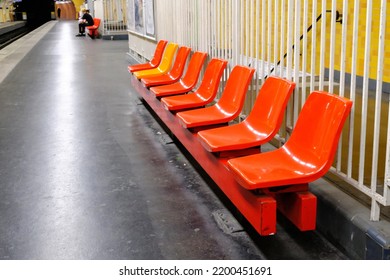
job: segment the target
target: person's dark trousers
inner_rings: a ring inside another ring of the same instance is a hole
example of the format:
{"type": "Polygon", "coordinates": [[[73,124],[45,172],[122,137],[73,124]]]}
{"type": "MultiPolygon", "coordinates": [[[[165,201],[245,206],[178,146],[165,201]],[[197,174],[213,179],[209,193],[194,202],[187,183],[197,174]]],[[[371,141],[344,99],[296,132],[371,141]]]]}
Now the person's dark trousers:
{"type": "Polygon", "coordinates": [[[79,32],[80,34],[84,34],[85,32],[85,27],[88,26],[86,23],[79,23],[79,32]]]}

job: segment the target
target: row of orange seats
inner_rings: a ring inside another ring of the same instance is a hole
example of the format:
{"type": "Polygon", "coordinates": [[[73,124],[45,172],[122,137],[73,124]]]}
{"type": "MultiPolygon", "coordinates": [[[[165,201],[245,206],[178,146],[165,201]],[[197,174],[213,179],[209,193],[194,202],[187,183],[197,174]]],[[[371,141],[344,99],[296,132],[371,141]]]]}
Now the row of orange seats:
{"type": "Polygon", "coordinates": [[[166,109],[174,113],[182,126],[195,132],[205,149],[219,156],[226,156],[230,158],[227,162],[227,166],[233,173],[240,185],[248,190],[306,183],[313,181],[324,175],[331,167],[341,132],[352,106],[352,102],[345,98],[321,91],[312,92],[306,100],[290,138],[281,148],[265,153],[260,153],[259,147],[272,139],[278,131],[282,123],[287,103],[295,88],[295,83],[279,77],[268,77],[261,88],[255,103],[248,117],[241,123],[231,125],[227,124],[236,118],[242,110],[247,90],[255,71],[251,68],[239,65],[235,66],[231,72],[222,93],[221,98],[211,105],[216,96],[222,74],[227,65],[227,61],[217,58],[212,58],[207,66],[199,87],[194,90],[208,53],[194,52],[184,73],[187,59],[191,51],[190,48],[161,40],[157,45],[153,58],[147,63],[128,66],[128,70],[148,88],[159,99],[166,109]],[[243,156],[231,158],[235,151],[244,151],[243,156]]]}

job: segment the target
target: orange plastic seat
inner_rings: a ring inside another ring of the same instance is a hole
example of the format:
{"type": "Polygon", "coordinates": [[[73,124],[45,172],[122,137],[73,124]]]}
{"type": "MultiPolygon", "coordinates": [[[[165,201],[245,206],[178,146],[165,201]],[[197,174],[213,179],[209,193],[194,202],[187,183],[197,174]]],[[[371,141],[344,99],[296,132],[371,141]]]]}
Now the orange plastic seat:
{"type": "Polygon", "coordinates": [[[161,97],[170,95],[174,95],[186,93],[192,90],[196,85],[204,62],[208,54],[204,52],[195,52],[190,59],[187,71],[183,78],[182,77],[179,81],[172,84],[153,87],[149,90],[157,96],[155,97],[161,97]]]}
{"type": "Polygon", "coordinates": [[[232,120],[238,116],[242,109],[249,84],[255,71],[255,69],[239,65],[234,67],[228,79],[221,97],[217,103],[209,107],[179,112],[176,114],[182,126],[189,128],[200,127],[226,123],[232,120]]]}
{"type": "Polygon", "coordinates": [[[99,35],[98,29],[100,25],[101,21],[101,19],[99,18],[93,18],[94,24],[91,26],[86,26],[87,30],[89,31],[88,34],[92,39],[94,39],[98,37],[99,35]]]}
{"type": "Polygon", "coordinates": [[[229,126],[202,131],[198,132],[198,138],[207,151],[214,152],[229,151],[234,150],[245,149],[261,145],[271,140],[275,135],[279,129],[283,120],[284,112],[290,97],[295,87],[295,83],[278,77],[269,77],[265,82],[259,91],[257,98],[252,110],[248,116],[243,122],[229,126]]]}
{"type": "Polygon", "coordinates": [[[165,108],[171,111],[177,111],[187,109],[200,107],[204,106],[208,104],[215,99],[221,78],[224,70],[228,62],[224,60],[216,58],[213,58],[209,63],[206,69],[201,83],[198,89],[194,91],[184,95],[172,96],[164,97],[160,100],[164,105],[165,108]]]}
{"type": "Polygon", "coordinates": [[[329,93],[324,92],[314,91],[308,98],[303,107],[291,136],[284,146],[276,150],[272,151],[228,160],[227,165],[238,183],[245,188],[250,190],[262,188],[266,188],[291,185],[306,184],[319,178],[325,174],[331,166],[335,155],[339,138],[346,119],[348,116],[352,106],[352,101],[329,93]]]}
{"type": "Polygon", "coordinates": [[[130,65],[128,67],[128,71],[131,73],[137,71],[155,68],[160,64],[164,51],[165,48],[168,42],[169,41],[164,40],[160,40],[157,45],[155,50],[154,55],[151,60],[145,63],[140,64],[130,65]]]}
{"type": "Polygon", "coordinates": [[[173,83],[179,80],[182,75],[183,74],[186,63],[187,58],[191,50],[191,48],[184,46],[183,46],[179,48],[175,60],[171,70],[167,73],[160,76],[158,76],[146,78],[141,79],[142,83],[147,87],[169,84],[173,83]]]}
{"type": "Polygon", "coordinates": [[[133,73],[134,76],[138,79],[162,75],[168,72],[172,66],[173,58],[178,48],[178,44],[170,42],[166,47],[161,61],[157,68],[142,70],[134,72],[133,73]]]}

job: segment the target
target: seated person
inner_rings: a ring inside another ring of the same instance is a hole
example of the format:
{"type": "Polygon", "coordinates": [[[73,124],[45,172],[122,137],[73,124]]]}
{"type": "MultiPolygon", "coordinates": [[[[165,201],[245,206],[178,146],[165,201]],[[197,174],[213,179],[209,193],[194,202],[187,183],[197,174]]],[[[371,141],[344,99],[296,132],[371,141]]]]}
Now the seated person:
{"type": "Polygon", "coordinates": [[[78,37],[85,36],[85,28],[86,26],[90,26],[94,25],[94,21],[92,17],[89,13],[89,10],[85,9],[83,9],[82,12],[83,12],[83,16],[80,18],[79,23],[79,34],[75,35],[78,37]]]}

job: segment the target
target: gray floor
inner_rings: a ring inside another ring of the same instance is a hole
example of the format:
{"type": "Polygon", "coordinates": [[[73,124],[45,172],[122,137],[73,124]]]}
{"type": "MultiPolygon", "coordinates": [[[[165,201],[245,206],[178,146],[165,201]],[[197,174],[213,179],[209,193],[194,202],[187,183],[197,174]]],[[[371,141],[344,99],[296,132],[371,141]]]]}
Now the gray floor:
{"type": "Polygon", "coordinates": [[[277,235],[268,237],[257,237],[243,220],[240,226],[229,212],[239,219],[239,216],[219,192],[198,173],[184,153],[174,144],[131,88],[126,58],[128,41],[110,41],[76,37],[77,21],[63,21],[46,24],[45,34],[20,60],[0,84],[0,259],[294,259],[346,259],[344,255],[316,232],[300,233],[281,217],[277,235]],[[237,230],[232,232],[224,228],[221,216],[237,230]]]}

